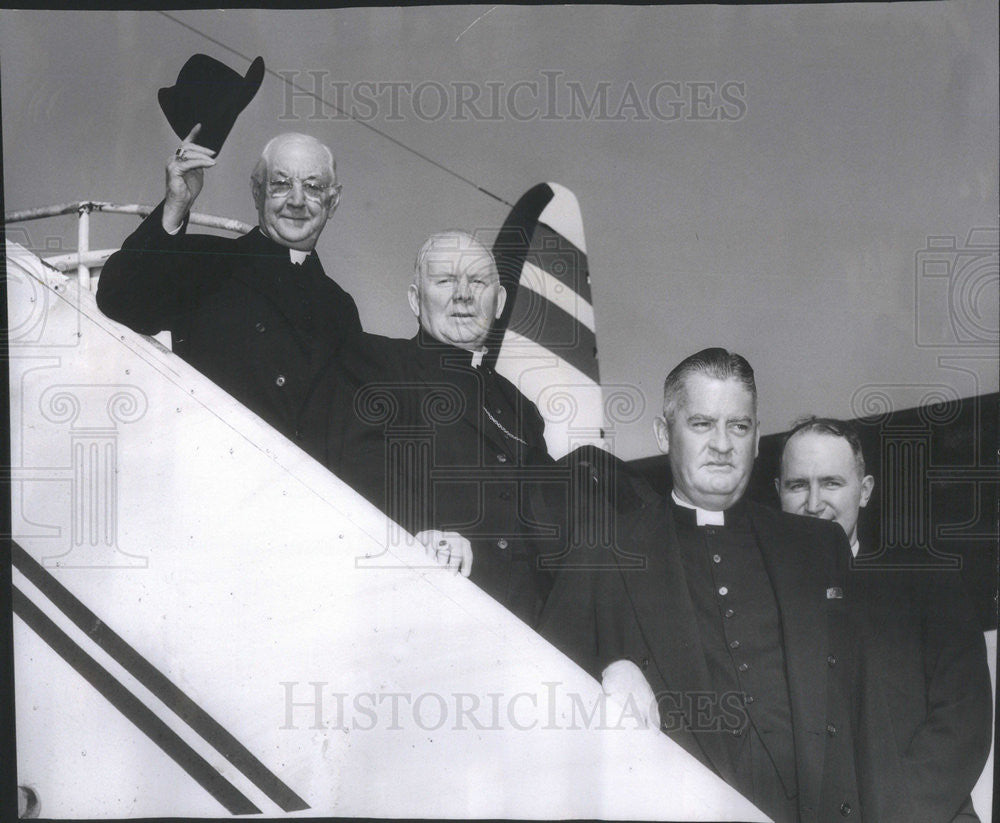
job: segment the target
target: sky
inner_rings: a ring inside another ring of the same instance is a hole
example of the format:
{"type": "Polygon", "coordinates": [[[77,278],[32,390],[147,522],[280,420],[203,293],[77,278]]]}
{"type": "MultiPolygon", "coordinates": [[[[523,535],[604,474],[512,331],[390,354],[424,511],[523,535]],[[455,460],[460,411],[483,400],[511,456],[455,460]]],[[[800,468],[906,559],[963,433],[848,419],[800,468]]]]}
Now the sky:
{"type": "MultiPolygon", "coordinates": [[[[512,203],[536,182],[553,181],[572,189],[579,201],[587,240],[602,383],[634,393],[639,405],[626,420],[608,422],[615,452],[626,460],[656,453],[652,431],[664,375],[680,358],[707,346],[721,345],[744,354],[756,368],[763,433],[781,431],[805,412],[845,417],[998,391],[998,9],[993,0],[957,2],[787,6],[567,7],[471,6],[291,11],[257,10],[146,12],[0,11],[0,64],[5,210],[87,199],[155,203],[163,196],[163,166],[178,143],[156,103],[156,89],[172,84],[188,56],[203,51],[244,73],[253,57],[263,55],[268,73],[210,171],[195,209],[255,223],[248,176],[264,142],[279,131],[306,131],[332,146],[344,188],[342,203],[317,245],[325,270],[356,298],[366,331],[410,337],[417,326],[404,298],[415,252],[430,233],[451,226],[491,234],[510,208],[476,186],[512,203]]],[[[31,247],[52,252],[76,248],[75,217],[24,224],[21,238],[31,247]]],[[[117,246],[136,225],[135,217],[100,215],[92,220],[92,248],[117,246]]]]}

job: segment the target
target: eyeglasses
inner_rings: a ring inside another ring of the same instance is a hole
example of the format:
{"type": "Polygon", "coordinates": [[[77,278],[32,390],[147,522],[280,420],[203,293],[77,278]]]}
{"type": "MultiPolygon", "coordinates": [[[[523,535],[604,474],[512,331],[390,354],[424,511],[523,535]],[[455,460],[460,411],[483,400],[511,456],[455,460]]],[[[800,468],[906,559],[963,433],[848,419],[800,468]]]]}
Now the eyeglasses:
{"type": "Polygon", "coordinates": [[[269,180],[267,184],[267,192],[269,197],[282,198],[289,196],[293,190],[295,181],[300,184],[304,197],[308,200],[320,203],[328,192],[332,192],[332,204],[334,205],[339,202],[342,186],[341,184],[323,184],[308,180],[302,180],[293,177],[291,178],[277,178],[269,180]]]}

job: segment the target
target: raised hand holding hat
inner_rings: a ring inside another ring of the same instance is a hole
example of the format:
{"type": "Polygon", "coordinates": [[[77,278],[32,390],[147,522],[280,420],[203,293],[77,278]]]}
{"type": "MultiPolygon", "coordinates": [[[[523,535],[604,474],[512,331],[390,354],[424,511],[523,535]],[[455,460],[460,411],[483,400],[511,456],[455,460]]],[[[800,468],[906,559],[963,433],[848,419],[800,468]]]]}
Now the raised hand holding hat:
{"type": "Polygon", "coordinates": [[[256,94],[262,82],[265,69],[263,57],[255,58],[244,76],[206,54],[196,54],[189,58],[179,72],[175,85],[159,89],[158,96],[160,106],[178,137],[186,139],[196,124],[202,124],[197,140],[201,146],[218,153],[239,115],[256,94]]]}

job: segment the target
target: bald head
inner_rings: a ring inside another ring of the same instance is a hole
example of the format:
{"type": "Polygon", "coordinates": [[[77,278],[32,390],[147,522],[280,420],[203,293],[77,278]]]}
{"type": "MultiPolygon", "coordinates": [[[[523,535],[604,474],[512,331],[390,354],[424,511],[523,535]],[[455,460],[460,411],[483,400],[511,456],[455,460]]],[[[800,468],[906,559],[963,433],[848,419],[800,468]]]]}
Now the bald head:
{"type": "Polygon", "coordinates": [[[447,229],[433,234],[422,244],[416,255],[414,266],[413,282],[419,286],[420,279],[426,272],[429,260],[439,259],[453,264],[462,255],[475,255],[493,260],[492,253],[488,248],[470,233],[460,229],[447,229]]]}
{"type": "Polygon", "coordinates": [[[252,180],[261,183],[266,180],[274,157],[283,150],[290,147],[297,147],[309,153],[315,153],[323,158],[323,162],[331,182],[336,182],[336,162],[331,150],[324,144],[315,138],[305,134],[293,132],[286,132],[273,137],[264,147],[251,175],[252,180]]]}

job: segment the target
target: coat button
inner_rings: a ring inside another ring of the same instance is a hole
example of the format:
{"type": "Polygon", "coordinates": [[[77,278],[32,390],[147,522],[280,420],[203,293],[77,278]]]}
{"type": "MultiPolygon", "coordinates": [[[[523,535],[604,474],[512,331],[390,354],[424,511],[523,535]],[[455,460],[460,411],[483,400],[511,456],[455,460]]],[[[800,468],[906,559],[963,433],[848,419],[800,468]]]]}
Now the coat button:
{"type": "Polygon", "coordinates": [[[640,668],[643,670],[647,670],[649,665],[649,659],[646,657],[642,657],[640,660],[640,668]]]}
{"type": "Polygon", "coordinates": [[[747,705],[753,704],[756,699],[753,695],[748,694],[744,696],[744,703],[747,705]]]}
{"type": "Polygon", "coordinates": [[[852,811],[852,807],[849,803],[845,801],[840,805],[839,810],[841,815],[845,817],[850,815],[852,811]]]}
{"type": "Polygon", "coordinates": [[[718,589],[718,594],[721,596],[725,596],[727,595],[729,590],[726,586],[723,586],[718,589]]]}
{"type": "Polygon", "coordinates": [[[739,648],[741,644],[739,640],[734,640],[729,643],[729,648],[734,650],[739,648]]]}
{"type": "Polygon", "coordinates": [[[255,325],[256,332],[262,333],[266,331],[266,325],[262,322],[258,321],[255,325]]]}
{"type": "Polygon", "coordinates": [[[735,611],[730,608],[725,610],[724,615],[725,618],[728,619],[732,618],[735,614],[735,611]]]}
{"type": "Polygon", "coordinates": [[[827,734],[832,737],[837,734],[837,727],[833,724],[828,724],[826,728],[827,734]]]}
{"type": "Polygon", "coordinates": [[[740,673],[748,671],[750,667],[748,663],[744,662],[739,664],[737,668],[740,673]]]}
{"type": "Polygon", "coordinates": [[[497,542],[497,546],[502,550],[508,549],[508,541],[504,538],[500,538],[497,542]]]}
{"type": "Polygon", "coordinates": [[[837,660],[835,656],[831,654],[827,658],[828,665],[831,667],[835,666],[837,660]]]}
{"type": "Polygon", "coordinates": [[[286,377],[280,373],[275,380],[275,384],[279,387],[283,387],[286,383],[286,377]]]}
{"type": "Polygon", "coordinates": [[[497,456],[497,461],[500,463],[506,463],[507,461],[507,457],[506,455],[502,453],[498,453],[497,456]]]}
{"type": "Polygon", "coordinates": [[[717,564],[721,563],[722,559],[720,555],[718,554],[714,554],[712,558],[713,562],[717,564]]]}
{"type": "Polygon", "coordinates": [[[732,730],[731,734],[735,737],[741,737],[743,732],[742,728],[737,728],[732,730]]]}

